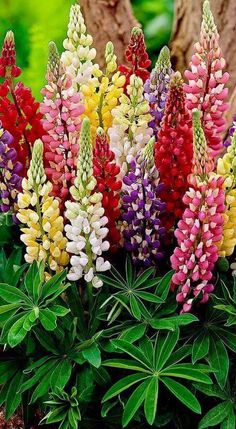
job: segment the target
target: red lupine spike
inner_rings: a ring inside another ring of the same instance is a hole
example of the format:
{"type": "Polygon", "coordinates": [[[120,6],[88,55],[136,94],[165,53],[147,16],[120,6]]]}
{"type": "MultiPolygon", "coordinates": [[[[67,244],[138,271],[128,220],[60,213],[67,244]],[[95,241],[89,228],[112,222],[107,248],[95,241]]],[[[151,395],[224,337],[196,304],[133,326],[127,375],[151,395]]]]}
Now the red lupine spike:
{"type": "Polygon", "coordinates": [[[155,162],[159,171],[161,183],[166,186],[161,195],[162,200],[166,203],[166,212],[163,220],[167,229],[172,228],[176,220],[181,217],[184,207],[182,202],[182,198],[188,187],[187,178],[191,171],[193,153],[192,140],[192,121],[185,104],[185,95],[183,89],[183,82],[180,73],[176,72],[170,83],[170,90],[166,106],[162,124],[155,147],[155,162]]]}
{"type": "Polygon", "coordinates": [[[125,52],[126,59],[131,65],[130,67],[125,65],[119,66],[119,71],[125,75],[126,79],[125,88],[129,83],[130,75],[134,74],[139,77],[145,82],[150,76],[150,72],[146,69],[150,68],[151,62],[147,53],[143,33],[141,29],[137,27],[134,27],[131,33],[130,41],[125,52]]]}
{"type": "Polygon", "coordinates": [[[14,38],[13,32],[9,31],[6,35],[3,45],[0,60],[0,76],[4,78],[4,82],[0,86],[0,119],[4,128],[10,132],[14,138],[14,147],[17,153],[18,160],[25,166],[21,173],[24,177],[26,173],[29,163],[31,152],[31,145],[37,138],[41,138],[43,134],[43,130],[41,124],[42,115],[38,111],[39,105],[33,97],[30,89],[25,87],[22,82],[14,83],[14,78],[19,76],[21,73],[21,69],[16,66],[16,58],[14,38]]]}
{"type": "Polygon", "coordinates": [[[0,76],[3,77],[8,78],[13,77],[17,77],[21,74],[21,70],[20,68],[16,66],[16,53],[15,48],[14,35],[12,31],[8,31],[5,37],[2,49],[0,61],[0,76]]]}
{"type": "Polygon", "coordinates": [[[115,251],[118,247],[121,236],[120,232],[117,228],[117,221],[120,217],[119,203],[120,197],[120,192],[122,184],[117,178],[117,176],[120,172],[119,168],[115,163],[114,159],[115,157],[114,153],[110,149],[108,142],[108,139],[102,128],[98,128],[95,146],[93,154],[94,170],[94,175],[97,181],[95,192],[101,192],[103,195],[102,204],[105,211],[105,215],[108,219],[108,223],[107,226],[109,230],[107,238],[110,244],[110,250],[115,251]]]}

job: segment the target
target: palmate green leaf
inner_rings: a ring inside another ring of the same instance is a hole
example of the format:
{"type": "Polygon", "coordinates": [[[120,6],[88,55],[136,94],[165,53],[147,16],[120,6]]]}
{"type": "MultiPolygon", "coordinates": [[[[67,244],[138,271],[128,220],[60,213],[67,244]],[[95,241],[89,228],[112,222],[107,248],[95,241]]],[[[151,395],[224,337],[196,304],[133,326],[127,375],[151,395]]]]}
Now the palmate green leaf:
{"type": "Polygon", "coordinates": [[[20,391],[22,393],[30,389],[41,380],[44,376],[46,373],[50,381],[50,377],[52,369],[55,368],[56,362],[57,364],[57,359],[48,359],[48,357],[45,357],[36,362],[37,363],[33,366],[37,369],[34,375],[30,375],[30,378],[24,382],[21,386],[20,391]],[[41,364],[39,368],[38,365],[41,364]]]}
{"type": "Polygon", "coordinates": [[[83,357],[92,365],[97,368],[101,365],[101,353],[97,344],[95,343],[94,343],[89,347],[82,351],[83,357]]]}
{"type": "Polygon", "coordinates": [[[155,366],[156,370],[160,371],[163,367],[173,351],[179,339],[179,331],[177,328],[175,332],[170,332],[164,337],[163,337],[159,335],[156,345],[155,356],[156,354],[156,362],[155,366]]]}
{"type": "Polygon", "coordinates": [[[152,267],[150,267],[141,274],[135,281],[133,285],[133,288],[136,289],[140,286],[144,284],[149,277],[154,273],[155,269],[152,267]]]}
{"type": "Polygon", "coordinates": [[[32,305],[32,301],[28,298],[26,294],[20,290],[20,289],[13,286],[7,285],[9,284],[0,283],[0,294],[1,298],[5,301],[9,303],[16,303],[20,302],[32,305]]]}
{"type": "Polygon", "coordinates": [[[12,310],[20,308],[19,307],[19,303],[11,303],[13,304],[8,304],[0,306],[0,315],[7,313],[12,310]]]}
{"type": "MultiPolygon", "coordinates": [[[[63,288],[61,286],[66,277],[67,273],[66,270],[64,270],[56,274],[46,282],[43,286],[41,295],[41,299],[43,300],[50,297],[59,291],[61,291],[63,288]]],[[[61,294],[63,292],[60,292],[60,293],[61,294]]]]}
{"type": "Polygon", "coordinates": [[[150,326],[155,329],[158,330],[163,330],[174,331],[176,330],[176,326],[174,322],[171,322],[169,318],[164,318],[162,319],[156,319],[150,320],[150,326]]]}
{"type": "Polygon", "coordinates": [[[219,336],[226,346],[228,348],[234,352],[235,354],[236,352],[236,334],[232,332],[228,329],[222,328],[218,328],[216,334],[219,336]]]}
{"type": "Polygon", "coordinates": [[[44,264],[39,264],[35,261],[31,264],[29,269],[26,274],[24,280],[24,284],[27,291],[30,297],[32,297],[35,302],[36,302],[39,297],[40,289],[41,284],[43,279],[42,276],[44,269],[44,264]]]}
{"type": "Polygon", "coordinates": [[[62,406],[58,406],[55,410],[50,411],[41,421],[40,424],[46,423],[47,421],[47,424],[51,424],[56,423],[62,421],[66,417],[67,413],[67,409],[65,405],[60,405],[62,406]]]}
{"type": "Polygon", "coordinates": [[[30,404],[34,403],[38,400],[37,399],[43,396],[48,393],[51,387],[50,382],[50,375],[47,373],[48,374],[44,375],[38,384],[33,393],[30,400],[30,404]]]}
{"type": "Polygon", "coordinates": [[[14,413],[19,406],[22,400],[21,393],[19,393],[19,386],[21,386],[21,383],[24,377],[22,371],[18,371],[12,379],[10,383],[7,391],[5,403],[6,405],[6,419],[8,420],[14,413]]]}
{"type": "Polygon", "coordinates": [[[229,368],[229,359],[227,351],[222,341],[216,336],[211,336],[210,339],[210,344],[208,358],[210,364],[215,370],[215,376],[217,381],[221,388],[224,388],[227,379],[229,368]]]}
{"type": "Polygon", "coordinates": [[[210,410],[201,420],[199,424],[199,429],[203,429],[214,426],[218,425],[227,417],[231,410],[232,406],[230,402],[229,401],[225,401],[225,402],[219,404],[210,410]]]}
{"type": "Polygon", "coordinates": [[[235,428],[236,424],[236,418],[235,414],[234,409],[231,404],[231,408],[228,415],[223,421],[221,424],[220,429],[230,429],[235,428]]]}
{"type": "Polygon", "coordinates": [[[147,374],[134,373],[136,374],[129,375],[123,378],[117,382],[107,391],[102,400],[102,403],[107,401],[118,395],[122,392],[126,390],[140,381],[150,378],[147,374]]]}
{"type": "Polygon", "coordinates": [[[125,406],[122,419],[122,426],[125,427],[127,426],[143,402],[145,398],[146,392],[146,390],[149,384],[149,380],[146,380],[140,384],[133,392],[131,396],[129,398],[125,406]]]}
{"type": "Polygon", "coordinates": [[[56,316],[64,317],[65,316],[69,313],[70,313],[70,309],[68,309],[68,308],[61,305],[59,305],[55,304],[51,306],[50,309],[56,316]]]}
{"type": "Polygon", "coordinates": [[[188,356],[191,355],[192,350],[192,346],[189,344],[185,344],[187,345],[183,345],[181,348],[174,351],[166,362],[166,366],[170,366],[173,364],[175,364],[181,361],[188,356]]]}
{"type": "Polygon", "coordinates": [[[124,369],[149,373],[151,372],[145,368],[142,364],[138,364],[136,360],[124,359],[118,358],[120,359],[110,359],[103,362],[103,365],[106,366],[111,367],[124,369]]]}
{"type": "Polygon", "coordinates": [[[181,363],[183,364],[178,364],[168,367],[164,368],[161,372],[161,375],[172,377],[177,377],[207,384],[212,384],[212,381],[210,377],[206,374],[201,371],[200,367],[199,370],[196,364],[194,368],[191,364],[187,364],[181,363]]]}
{"type": "Polygon", "coordinates": [[[185,405],[191,410],[199,414],[201,413],[201,408],[200,404],[197,399],[192,393],[191,391],[181,384],[172,379],[168,377],[162,377],[161,380],[170,392],[175,396],[185,405]]]}
{"type": "Polygon", "coordinates": [[[217,384],[212,385],[208,385],[200,383],[194,383],[194,387],[201,392],[206,395],[211,397],[215,397],[219,398],[223,400],[226,400],[228,397],[227,393],[220,388],[217,384]]]}
{"type": "Polygon", "coordinates": [[[210,342],[209,341],[209,337],[206,332],[202,332],[194,341],[193,345],[192,354],[192,359],[193,363],[195,363],[199,360],[203,358],[207,355],[209,350],[209,346],[210,342]]]}
{"type": "Polygon", "coordinates": [[[135,295],[146,301],[158,304],[162,304],[164,302],[163,299],[153,294],[148,292],[142,292],[144,291],[137,292],[136,290],[135,295]]]}
{"type": "Polygon", "coordinates": [[[133,282],[134,276],[132,264],[131,259],[129,256],[127,256],[125,266],[126,278],[129,285],[131,285],[133,282]]]}
{"type": "Polygon", "coordinates": [[[157,286],[156,290],[156,294],[162,298],[164,300],[166,299],[169,292],[170,284],[171,279],[174,273],[174,270],[172,270],[167,273],[166,273],[157,286]]]}
{"type": "Polygon", "coordinates": [[[29,313],[28,311],[27,313],[20,317],[11,327],[8,333],[7,339],[9,344],[12,348],[16,346],[20,343],[22,342],[22,341],[25,337],[28,331],[24,328],[24,322],[28,319],[29,313]]]}
{"type": "Polygon", "coordinates": [[[152,377],[146,389],[144,408],[145,415],[147,422],[151,425],[153,424],[155,419],[157,406],[158,399],[159,383],[158,378],[156,377],[152,377]]]}
{"type": "Polygon", "coordinates": [[[70,359],[64,359],[60,361],[59,361],[57,365],[53,371],[50,378],[50,385],[53,392],[56,388],[63,389],[66,385],[70,378],[72,371],[72,366],[69,360],[70,359]]]}
{"type": "Polygon", "coordinates": [[[145,333],[146,329],[147,328],[145,323],[141,324],[135,325],[125,330],[120,334],[119,339],[121,339],[130,343],[132,343],[142,338],[145,333]]]}
{"type": "Polygon", "coordinates": [[[48,331],[52,331],[56,329],[57,325],[56,320],[57,322],[57,317],[50,309],[46,308],[47,309],[40,309],[39,314],[39,319],[43,327],[48,331]]]}
{"type": "Polygon", "coordinates": [[[150,363],[146,357],[143,353],[143,352],[138,349],[138,348],[126,341],[117,339],[118,340],[112,340],[112,344],[120,350],[121,350],[129,355],[141,363],[148,369],[149,369],[150,363]]]}
{"type": "Polygon", "coordinates": [[[141,316],[142,316],[140,308],[139,309],[139,304],[137,300],[134,296],[135,295],[130,295],[130,305],[133,316],[138,320],[141,320],[141,316]]]}

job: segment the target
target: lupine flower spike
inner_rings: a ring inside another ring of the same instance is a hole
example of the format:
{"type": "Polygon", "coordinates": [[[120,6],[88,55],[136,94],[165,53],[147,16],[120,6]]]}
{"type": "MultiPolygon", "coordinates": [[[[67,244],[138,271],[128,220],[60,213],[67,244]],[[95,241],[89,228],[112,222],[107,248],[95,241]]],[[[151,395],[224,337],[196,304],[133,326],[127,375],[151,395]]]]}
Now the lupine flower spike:
{"type": "Polygon", "coordinates": [[[122,94],[119,100],[120,104],[112,110],[113,120],[113,125],[108,131],[110,138],[111,149],[113,150],[116,156],[116,161],[121,169],[120,174],[121,180],[127,172],[129,165],[139,152],[146,144],[152,135],[153,131],[148,125],[151,118],[149,112],[150,108],[148,103],[144,98],[142,80],[133,74],[130,78],[130,83],[127,87],[127,94],[122,94]]]}
{"type": "Polygon", "coordinates": [[[3,44],[0,60],[0,76],[4,79],[2,84],[0,84],[0,119],[4,129],[9,131],[14,138],[13,145],[16,151],[18,160],[21,162],[24,167],[19,174],[25,175],[28,167],[31,154],[31,147],[36,138],[42,137],[43,131],[40,120],[41,121],[42,116],[38,111],[39,103],[35,101],[30,89],[25,87],[22,82],[18,82],[15,84],[14,79],[21,74],[21,69],[16,66],[16,57],[14,35],[12,31],[8,31],[3,44]]]}
{"type": "Polygon", "coordinates": [[[130,164],[130,170],[123,179],[124,185],[123,190],[124,190],[122,210],[124,244],[127,251],[131,252],[134,263],[139,266],[148,266],[155,265],[163,256],[161,249],[161,244],[165,231],[161,224],[159,216],[165,209],[165,204],[160,200],[159,195],[162,186],[159,182],[158,172],[155,165],[153,153],[154,149],[154,136],[146,146],[130,164]]]}
{"type": "Polygon", "coordinates": [[[236,130],[233,135],[231,144],[228,148],[226,153],[223,157],[218,159],[217,166],[217,173],[222,176],[223,176],[225,180],[224,185],[226,197],[226,211],[224,215],[223,237],[219,244],[219,250],[220,256],[224,257],[232,255],[234,251],[236,244],[236,130]]]}
{"type": "Polygon", "coordinates": [[[91,47],[93,40],[92,36],[88,34],[82,13],[79,4],[71,5],[67,36],[63,43],[65,50],[62,54],[61,59],[66,71],[72,76],[74,88],[79,89],[82,84],[87,84],[95,80],[98,75],[100,76],[99,65],[92,63],[96,56],[96,50],[91,47]]]}
{"type": "Polygon", "coordinates": [[[114,152],[110,149],[107,136],[102,128],[98,128],[97,133],[95,147],[93,153],[93,168],[97,183],[95,188],[95,192],[101,192],[103,197],[102,200],[102,205],[105,211],[105,215],[108,219],[107,227],[109,231],[107,238],[110,244],[110,250],[114,251],[118,248],[121,237],[120,232],[117,226],[117,222],[120,217],[120,211],[119,207],[120,203],[120,193],[122,185],[121,181],[117,179],[120,169],[116,164],[114,152]]]}
{"type": "Polygon", "coordinates": [[[213,277],[213,272],[215,264],[219,256],[218,248],[218,244],[222,239],[225,205],[224,178],[208,172],[208,168],[207,159],[205,165],[200,161],[202,154],[207,154],[205,136],[200,124],[200,111],[193,111],[193,117],[194,139],[194,157],[195,173],[189,176],[190,189],[184,195],[183,202],[187,206],[175,232],[178,245],[175,249],[171,259],[172,268],[176,271],[172,278],[172,287],[178,290],[176,298],[182,308],[182,312],[190,312],[196,299],[202,303],[208,302],[209,294],[214,290],[213,277]]]}
{"type": "Polygon", "coordinates": [[[223,114],[229,105],[225,101],[228,94],[228,89],[224,87],[229,78],[229,74],[224,72],[225,66],[225,60],[222,55],[222,52],[219,45],[219,36],[210,7],[209,1],[205,0],[203,6],[203,18],[199,42],[194,45],[194,52],[190,64],[190,70],[185,71],[185,76],[189,81],[188,85],[184,85],[187,96],[187,107],[190,109],[198,108],[201,112],[201,117],[202,125],[205,131],[207,142],[212,151],[212,155],[215,156],[219,154],[223,148],[222,133],[225,127],[225,121],[223,114]]]}
{"type": "Polygon", "coordinates": [[[166,203],[166,212],[164,216],[164,223],[168,230],[174,226],[176,220],[180,219],[182,215],[184,207],[182,200],[184,194],[188,188],[187,177],[191,171],[193,151],[192,146],[192,120],[185,104],[186,99],[183,89],[183,81],[179,72],[176,72],[172,77],[170,84],[170,88],[161,128],[158,135],[158,139],[155,145],[155,162],[160,175],[160,180],[165,186],[161,196],[166,203]]]}
{"type": "Polygon", "coordinates": [[[22,182],[23,192],[18,195],[18,203],[19,209],[17,217],[22,224],[21,229],[22,234],[20,237],[22,241],[26,246],[26,251],[25,258],[26,262],[31,263],[35,260],[39,262],[44,261],[46,265],[45,271],[49,275],[51,271],[58,272],[62,270],[69,263],[69,258],[65,249],[67,241],[63,234],[64,225],[62,216],[60,216],[59,205],[58,200],[51,196],[49,196],[52,190],[52,184],[47,180],[43,165],[43,144],[41,140],[36,140],[33,147],[32,158],[27,173],[28,179],[24,178],[22,182]]]}
{"type": "Polygon", "coordinates": [[[5,213],[10,211],[14,214],[16,208],[17,194],[22,190],[21,186],[22,178],[19,176],[23,168],[22,164],[17,160],[17,155],[16,151],[13,146],[13,138],[11,134],[7,131],[2,128],[0,122],[0,212],[5,213]]]}
{"type": "Polygon", "coordinates": [[[142,79],[143,83],[149,78],[150,74],[148,70],[151,64],[151,62],[148,56],[146,49],[143,32],[140,28],[136,27],[132,29],[130,41],[125,53],[126,58],[127,62],[131,64],[130,66],[123,65],[119,66],[119,71],[126,76],[125,89],[129,83],[131,75],[134,74],[142,79]]]}
{"type": "Polygon", "coordinates": [[[70,185],[72,186],[76,173],[78,148],[78,134],[81,124],[81,116],[84,110],[80,99],[80,95],[72,85],[72,81],[71,76],[66,73],[64,67],[60,62],[60,58],[54,41],[49,43],[49,55],[46,78],[47,84],[41,92],[44,96],[44,100],[40,107],[41,113],[45,115],[42,121],[43,127],[46,133],[42,138],[45,145],[45,169],[48,179],[52,182],[53,186],[52,194],[60,199],[62,209],[64,202],[68,197],[70,185]]]}
{"type": "Polygon", "coordinates": [[[151,72],[150,78],[146,80],[144,87],[145,95],[145,99],[149,102],[150,106],[150,112],[152,119],[148,125],[153,128],[155,138],[157,136],[164,113],[166,102],[170,81],[171,76],[173,72],[171,67],[170,54],[168,47],[164,46],[161,51],[158,58],[157,62],[154,68],[151,72]]]}
{"type": "Polygon", "coordinates": [[[65,214],[69,221],[65,228],[66,234],[69,241],[67,246],[67,250],[71,255],[70,261],[71,267],[67,278],[72,281],[76,281],[83,278],[88,285],[88,290],[91,291],[91,286],[97,288],[101,287],[103,283],[95,273],[102,272],[110,269],[110,263],[104,260],[102,254],[109,249],[109,242],[105,239],[108,233],[107,224],[108,220],[104,213],[105,211],[102,205],[103,194],[99,192],[94,192],[96,185],[96,180],[93,175],[93,152],[89,120],[86,117],[83,121],[80,138],[80,144],[77,175],[74,186],[71,189],[71,193],[75,202],[67,201],[65,214]]]}
{"type": "Polygon", "coordinates": [[[117,106],[119,98],[123,92],[123,88],[125,81],[125,77],[118,72],[116,72],[117,68],[117,63],[112,42],[108,42],[105,49],[105,60],[106,66],[105,70],[101,75],[99,81],[99,85],[96,91],[95,91],[93,83],[85,84],[81,86],[81,90],[84,97],[85,111],[84,116],[86,116],[90,119],[91,125],[92,136],[95,137],[97,128],[99,126],[103,128],[106,133],[108,129],[112,124],[112,117],[111,110],[117,106]]]}

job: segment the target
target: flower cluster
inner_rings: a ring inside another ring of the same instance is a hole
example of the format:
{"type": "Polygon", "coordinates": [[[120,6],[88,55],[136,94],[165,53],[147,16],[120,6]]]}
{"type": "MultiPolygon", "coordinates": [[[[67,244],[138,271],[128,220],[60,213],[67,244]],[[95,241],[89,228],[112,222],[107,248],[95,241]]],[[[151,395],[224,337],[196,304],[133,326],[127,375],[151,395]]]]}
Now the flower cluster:
{"type": "Polygon", "coordinates": [[[148,102],[144,99],[143,84],[141,79],[135,75],[131,75],[129,84],[127,87],[127,94],[122,94],[119,100],[120,104],[112,110],[113,120],[112,126],[108,131],[111,147],[115,154],[117,163],[120,167],[120,179],[126,174],[129,165],[139,152],[146,144],[152,135],[153,131],[148,125],[151,118],[149,112],[150,108],[148,102]]]}
{"type": "Polygon", "coordinates": [[[41,140],[37,140],[34,144],[31,162],[27,174],[28,179],[24,178],[22,182],[23,192],[18,195],[18,202],[19,210],[17,216],[18,220],[23,224],[21,227],[21,239],[26,246],[26,251],[25,258],[26,262],[31,263],[35,260],[39,262],[44,261],[47,265],[48,275],[52,271],[56,272],[61,271],[64,267],[68,265],[69,259],[66,249],[67,239],[63,236],[64,225],[63,218],[60,213],[58,200],[48,194],[52,192],[52,187],[51,183],[47,181],[43,165],[43,144],[41,140]]]}
{"type": "Polygon", "coordinates": [[[117,227],[117,222],[120,218],[120,211],[119,207],[120,199],[120,191],[122,186],[122,182],[117,177],[121,169],[116,165],[114,152],[110,149],[107,137],[102,128],[98,128],[97,133],[94,151],[93,152],[93,165],[94,177],[96,177],[97,184],[96,182],[95,192],[100,192],[102,195],[102,205],[106,213],[104,213],[108,220],[107,227],[109,231],[106,239],[109,241],[111,250],[116,250],[119,244],[121,236],[118,228],[117,227]]]}
{"type": "Polygon", "coordinates": [[[93,82],[89,82],[81,86],[81,90],[84,97],[85,109],[84,115],[90,119],[92,135],[95,138],[97,126],[104,128],[105,133],[112,124],[112,117],[111,110],[117,106],[119,98],[123,92],[123,88],[125,81],[125,77],[121,75],[119,71],[116,73],[117,67],[116,56],[114,53],[114,47],[112,42],[108,42],[105,51],[105,58],[106,68],[104,73],[101,72],[101,75],[99,79],[99,86],[95,90],[93,82]]]}
{"type": "Polygon", "coordinates": [[[69,222],[65,227],[66,234],[69,241],[67,245],[67,250],[71,255],[70,261],[71,267],[68,275],[68,279],[74,281],[84,278],[88,285],[97,288],[101,287],[103,283],[95,273],[105,271],[110,268],[110,263],[104,260],[102,253],[109,249],[109,242],[105,239],[108,233],[108,228],[106,227],[108,220],[104,213],[105,211],[102,205],[103,194],[99,192],[94,192],[96,184],[96,180],[93,175],[93,152],[89,120],[85,118],[83,121],[80,138],[80,144],[77,175],[74,186],[70,189],[75,202],[69,201],[66,202],[66,210],[65,214],[69,222]]]}
{"type": "MultiPolygon", "coordinates": [[[[194,300],[198,299],[202,303],[208,302],[209,294],[214,290],[213,279],[213,270],[219,255],[217,244],[222,239],[225,205],[224,178],[210,173],[206,169],[197,174],[193,174],[189,176],[189,183],[190,187],[183,197],[183,202],[187,206],[175,232],[178,245],[175,249],[171,259],[172,268],[176,271],[172,278],[172,286],[178,288],[178,292],[176,298],[178,303],[181,304],[183,313],[191,310],[194,300]]],[[[206,140],[200,124],[200,111],[194,111],[194,157],[198,166],[199,146],[202,146],[204,152],[206,145],[206,140]]]]}
{"type": "Polygon", "coordinates": [[[79,4],[71,5],[67,36],[63,43],[65,50],[62,54],[61,60],[67,71],[72,77],[73,83],[76,89],[79,88],[83,84],[93,81],[95,76],[99,75],[99,65],[92,63],[96,56],[96,50],[91,47],[93,40],[92,36],[88,34],[82,13],[79,4]]]}
{"type": "Polygon", "coordinates": [[[13,137],[8,131],[4,131],[1,127],[1,122],[0,125],[0,212],[6,213],[11,210],[14,213],[16,209],[17,194],[21,191],[21,186],[22,178],[19,176],[23,168],[22,164],[17,160],[17,155],[16,151],[13,146],[13,137]]]}
{"type": "Polygon", "coordinates": [[[30,89],[25,87],[22,82],[14,83],[14,78],[20,76],[21,70],[16,65],[16,60],[14,36],[10,30],[6,35],[3,45],[0,61],[0,76],[4,78],[3,82],[0,86],[0,119],[5,130],[9,131],[12,135],[14,139],[13,144],[17,153],[18,159],[22,164],[24,168],[21,171],[21,175],[25,175],[29,164],[32,143],[44,133],[40,122],[42,117],[40,113],[38,112],[39,104],[33,97],[30,89]]]}
{"type": "Polygon", "coordinates": [[[84,108],[80,102],[81,98],[79,93],[73,88],[71,76],[66,73],[63,65],[61,64],[59,55],[55,44],[50,41],[49,50],[49,55],[47,71],[47,85],[43,88],[42,93],[44,97],[43,103],[41,103],[40,110],[44,117],[42,121],[43,127],[46,133],[42,138],[45,145],[45,157],[46,175],[53,185],[52,195],[57,196],[60,200],[63,206],[64,201],[68,198],[69,193],[69,189],[72,184],[76,174],[76,170],[78,149],[78,133],[80,129],[81,123],[80,115],[82,115],[84,108]]]}
{"type": "Polygon", "coordinates": [[[151,138],[146,147],[140,151],[135,160],[130,163],[130,170],[127,175],[123,178],[124,188],[123,186],[124,194],[122,198],[122,210],[124,245],[127,251],[131,252],[134,261],[136,265],[150,266],[158,262],[163,256],[160,247],[165,230],[162,226],[159,216],[165,209],[165,204],[160,200],[159,195],[162,186],[159,182],[158,172],[155,165],[153,153],[154,149],[154,138],[151,138]]]}
{"type": "Polygon", "coordinates": [[[192,157],[192,120],[185,103],[185,95],[183,89],[183,82],[180,73],[176,72],[172,77],[170,84],[170,89],[161,128],[159,132],[157,141],[155,147],[155,162],[160,174],[160,179],[165,187],[161,195],[164,202],[166,202],[166,212],[164,216],[164,223],[168,230],[174,226],[176,219],[180,219],[183,212],[184,206],[182,199],[184,194],[188,188],[187,178],[191,171],[192,157]]]}
{"type": "Polygon", "coordinates": [[[150,78],[146,80],[144,87],[145,95],[145,99],[149,102],[150,108],[150,113],[152,117],[149,126],[153,128],[154,135],[157,138],[164,112],[170,81],[171,76],[173,71],[172,71],[170,59],[170,53],[169,49],[165,45],[162,49],[160,53],[156,64],[153,70],[151,71],[150,78]]]}
{"type": "Polygon", "coordinates": [[[222,239],[219,243],[219,254],[224,257],[232,255],[234,251],[236,244],[236,132],[235,130],[232,140],[231,144],[228,148],[226,153],[223,157],[218,159],[217,168],[217,173],[225,178],[224,186],[226,195],[226,211],[224,214],[224,218],[223,235],[222,239]]]}
{"type": "Polygon", "coordinates": [[[214,156],[220,153],[223,147],[222,135],[225,125],[225,121],[223,114],[228,106],[225,100],[228,94],[228,89],[224,87],[229,78],[229,74],[224,72],[225,62],[219,44],[219,36],[210,7],[209,0],[205,0],[203,6],[203,18],[200,36],[200,41],[195,44],[194,49],[195,51],[190,63],[190,70],[185,71],[185,76],[189,81],[188,85],[184,85],[187,96],[187,107],[191,110],[195,108],[201,109],[202,120],[202,124],[204,128],[208,144],[212,151],[212,155],[214,156]]]}
{"type": "Polygon", "coordinates": [[[130,77],[134,74],[142,79],[143,83],[150,77],[150,73],[147,69],[150,67],[151,63],[147,53],[143,33],[141,29],[135,26],[132,30],[130,40],[125,53],[126,59],[131,65],[129,66],[123,65],[119,66],[119,71],[126,76],[125,89],[130,82],[130,77]]]}

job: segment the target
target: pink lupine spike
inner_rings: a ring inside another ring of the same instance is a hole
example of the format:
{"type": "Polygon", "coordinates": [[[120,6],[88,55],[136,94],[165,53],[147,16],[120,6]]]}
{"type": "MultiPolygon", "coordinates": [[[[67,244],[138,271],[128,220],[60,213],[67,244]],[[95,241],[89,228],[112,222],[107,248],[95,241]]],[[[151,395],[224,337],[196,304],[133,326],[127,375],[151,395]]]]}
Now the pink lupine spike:
{"type": "Polygon", "coordinates": [[[186,70],[185,75],[189,82],[184,87],[187,99],[187,107],[191,110],[197,107],[201,112],[201,121],[206,134],[208,145],[211,150],[213,156],[217,155],[222,151],[223,147],[222,133],[225,127],[225,121],[222,116],[223,112],[227,109],[228,105],[225,101],[228,95],[228,89],[223,87],[229,81],[229,74],[223,71],[225,67],[225,60],[222,56],[221,50],[219,46],[219,36],[210,7],[209,0],[205,0],[203,6],[203,17],[200,35],[200,40],[194,46],[194,53],[190,62],[190,70],[186,70]],[[221,122],[218,122],[217,118],[221,118],[221,122]]]}

